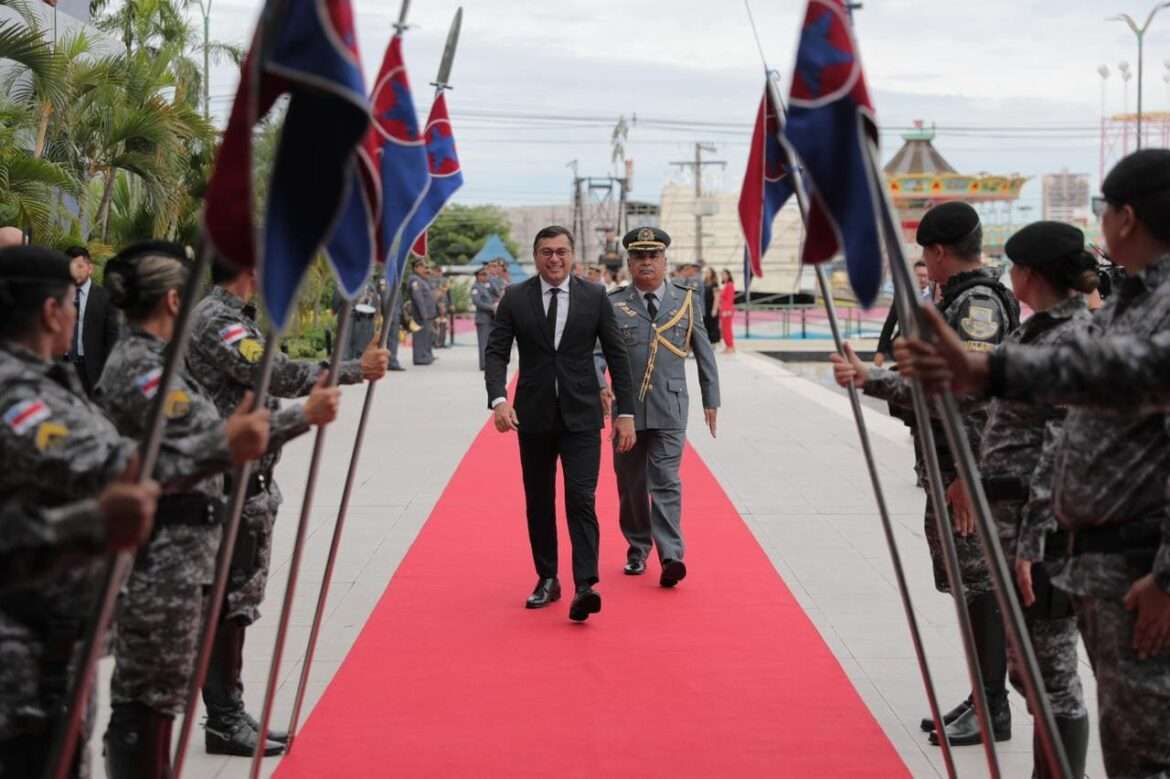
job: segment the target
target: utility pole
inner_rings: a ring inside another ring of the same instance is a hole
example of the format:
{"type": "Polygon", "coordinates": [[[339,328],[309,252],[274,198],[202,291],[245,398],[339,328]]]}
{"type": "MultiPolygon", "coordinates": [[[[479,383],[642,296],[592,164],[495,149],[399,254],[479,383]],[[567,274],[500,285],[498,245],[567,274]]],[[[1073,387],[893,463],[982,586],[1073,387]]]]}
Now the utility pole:
{"type": "Polygon", "coordinates": [[[572,224],[571,228],[576,240],[581,240],[583,219],[582,211],[581,192],[581,179],[578,174],[578,160],[574,159],[565,165],[572,170],[573,175],[572,200],[572,224]]]}
{"type": "Polygon", "coordinates": [[[695,200],[695,261],[703,260],[703,231],[702,226],[703,214],[701,205],[702,189],[702,170],[704,166],[711,165],[726,166],[726,161],[720,160],[703,160],[703,152],[715,152],[717,148],[712,144],[697,142],[695,146],[695,157],[693,161],[670,163],[681,168],[693,168],[695,200]]]}

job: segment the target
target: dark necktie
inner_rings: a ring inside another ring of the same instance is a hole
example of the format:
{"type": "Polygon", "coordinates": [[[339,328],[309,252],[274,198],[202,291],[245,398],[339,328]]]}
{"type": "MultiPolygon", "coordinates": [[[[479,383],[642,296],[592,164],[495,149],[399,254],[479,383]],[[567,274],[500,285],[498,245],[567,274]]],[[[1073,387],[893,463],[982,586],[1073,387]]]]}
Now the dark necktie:
{"type": "Polygon", "coordinates": [[[643,297],[646,303],[646,307],[650,317],[652,320],[656,318],[658,311],[655,293],[645,293],[643,297]]]}
{"type": "Polygon", "coordinates": [[[556,327],[558,308],[558,296],[561,291],[560,288],[554,287],[549,290],[551,297],[546,315],[546,321],[548,334],[551,342],[556,346],[556,327]]]}
{"type": "Polygon", "coordinates": [[[80,340],[82,321],[82,293],[80,287],[75,287],[75,307],[77,315],[76,317],[71,349],[71,356],[75,358],[79,357],[80,340]]]}

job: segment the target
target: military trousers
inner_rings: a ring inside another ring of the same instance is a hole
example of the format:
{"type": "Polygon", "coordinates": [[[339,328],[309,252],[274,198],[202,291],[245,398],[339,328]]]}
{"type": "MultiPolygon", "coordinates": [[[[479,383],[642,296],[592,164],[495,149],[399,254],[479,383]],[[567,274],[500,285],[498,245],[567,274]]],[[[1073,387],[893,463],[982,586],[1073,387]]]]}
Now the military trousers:
{"type": "Polygon", "coordinates": [[[1111,779],[1170,779],[1170,655],[1163,654],[1144,660],[1138,658],[1132,647],[1137,612],[1127,610],[1120,598],[1079,595],[1075,599],[1077,618],[1097,683],[1099,731],[1106,772],[1111,779]]]}
{"type": "Polygon", "coordinates": [[[249,498],[245,505],[230,571],[225,604],[220,617],[221,621],[236,619],[248,626],[260,618],[259,608],[264,598],[270,564],[274,524],[282,499],[279,489],[275,482],[269,481],[266,489],[249,498]]]}
{"type": "Polygon", "coordinates": [[[475,325],[476,330],[478,353],[478,366],[481,371],[485,370],[486,364],[486,350],[493,324],[491,321],[485,322],[476,321],[475,325]]]}
{"type": "Polygon", "coordinates": [[[561,461],[564,483],[566,515],[572,549],[572,564],[574,583],[579,586],[598,582],[599,527],[594,504],[600,465],[601,443],[601,430],[569,431],[562,429],[554,432],[518,433],[525,496],[529,538],[537,575],[541,578],[557,577],[558,559],[555,498],[557,461],[561,461]]]}
{"type": "Polygon", "coordinates": [[[413,365],[427,365],[433,362],[434,320],[419,320],[417,324],[422,328],[412,334],[413,365]]]}
{"type": "MultiPolygon", "coordinates": [[[[983,553],[981,543],[976,535],[964,536],[953,533],[960,569],[959,573],[968,603],[974,596],[994,591],[988,565],[983,553]]],[[[947,578],[936,513],[929,490],[927,490],[924,520],[924,532],[930,553],[936,589],[940,592],[949,593],[950,589],[947,578]]],[[[944,475],[944,483],[949,484],[954,477],[944,475]]]]}
{"type": "Polygon", "coordinates": [[[653,546],[660,560],[683,560],[685,549],[681,528],[681,486],[679,471],[686,438],[685,430],[638,430],[635,446],[624,454],[614,450],[614,465],[620,504],[620,527],[628,545],[627,556],[629,560],[647,560],[653,546]]]}
{"type": "Polygon", "coordinates": [[[111,684],[111,699],[114,704],[141,703],[160,713],[177,716],[184,712],[188,687],[198,649],[198,642],[207,607],[207,594],[214,577],[214,550],[218,548],[221,531],[219,527],[159,527],[154,537],[137,555],[134,568],[120,596],[115,617],[114,646],[115,667],[111,684]]]}
{"type": "Polygon", "coordinates": [[[351,314],[350,325],[346,347],[343,353],[343,358],[347,360],[360,359],[365,349],[374,338],[374,315],[360,314],[351,314]]]}

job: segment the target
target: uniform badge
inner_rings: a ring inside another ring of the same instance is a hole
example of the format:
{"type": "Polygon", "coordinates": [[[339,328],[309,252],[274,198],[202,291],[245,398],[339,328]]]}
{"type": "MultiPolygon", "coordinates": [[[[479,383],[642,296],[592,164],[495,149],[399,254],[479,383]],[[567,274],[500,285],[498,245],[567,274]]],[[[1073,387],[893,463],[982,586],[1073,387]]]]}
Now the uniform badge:
{"type": "Polygon", "coordinates": [[[626,303],[622,302],[617,304],[617,308],[629,317],[637,317],[637,312],[631,307],[626,303]]]}
{"type": "Polygon", "coordinates": [[[234,324],[223,327],[219,332],[219,338],[224,345],[230,346],[235,344],[245,338],[248,334],[248,329],[241,324],[234,324]]]}
{"type": "Polygon", "coordinates": [[[141,376],[135,380],[135,384],[147,399],[153,399],[157,393],[161,380],[162,368],[156,368],[141,376]]]}
{"type": "Polygon", "coordinates": [[[39,451],[43,452],[59,443],[67,438],[69,434],[69,429],[62,424],[51,421],[40,423],[37,429],[36,436],[36,445],[39,451]]]}
{"type": "Polygon", "coordinates": [[[246,338],[240,341],[237,348],[241,356],[249,363],[257,363],[261,358],[264,348],[257,340],[250,338],[246,338]]]}
{"type": "Polygon", "coordinates": [[[656,237],[652,228],[642,228],[637,234],[637,241],[655,241],[656,237]]]}
{"type": "Polygon", "coordinates": [[[987,340],[993,337],[999,332],[1000,326],[995,309],[991,307],[977,304],[972,304],[968,310],[967,316],[960,320],[959,326],[962,333],[979,340],[987,340]]]}
{"type": "Polygon", "coordinates": [[[29,430],[48,419],[52,415],[49,407],[41,399],[34,399],[19,403],[9,409],[3,416],[4,422],[18,435],[22,435],[29,430]]]}
{"type": "Polygon", "coordinates": [[[174,389],[169,392],[164,403],[164,413],[168,419],[180,418],[186,415],[190,410],[191,398],[183,389],[174,389]]]}

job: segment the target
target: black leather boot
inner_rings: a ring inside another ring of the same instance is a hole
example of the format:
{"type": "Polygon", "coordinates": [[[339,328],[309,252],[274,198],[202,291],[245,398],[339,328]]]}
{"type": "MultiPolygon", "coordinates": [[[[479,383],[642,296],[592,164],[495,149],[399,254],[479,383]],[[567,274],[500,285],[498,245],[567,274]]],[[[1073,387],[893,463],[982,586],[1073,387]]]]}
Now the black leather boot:
{"type": "MultiPolygon", "coordinates": [[[[1011,714],[1007,699],[1007,678],[1008,668],[1005,631],[994,593],[983,593],[973,597],[968,604],[967,609],[972,629],[979,666],[990,711],[990,716],[995,741],[1009,740],[1011,736],[1011,714]]],[[[973,705],[969,710],[947,726],[947,737],[951,745],[970,745],[982,743],[978,719],[973,705]]],[[[937,734],[931,732],[931,744],[938,744],[937,734]]]]}
{"type": "MultiPolygon", "coordinates": [[[[205,728],[205,746],[208,753],[238,756],[250,756],[255,752],[258,740],[257,723],[245,710],[243,700],[242,672],[245,626],[238,620],[221,621],[217,629],[207,674],[202,691],[207,713],[205,728]]],[[[284,744],[266,738],[263,750],[265,756],[280,755],[284,750],[284,744]]]]}
{"type": "Polygon", "coordinates": [[[106,774],[109,779],[169,779],[171,771],[170,758],[171,734],[173,717],[163,714],[140,703],[113,704],[111,718],[104,739],[106,774]]]}
{"type": "MultiPolygon", "coordinates": [[[[1076,718],[1054,718],[1058,733],[1067,757],[1073,779],[1082,779],[1085,775],[1085,768],[1090,729],[1088,716],[1076,718]]],[[[1034,779],[1054,779],[1060,775],[1050,772],[1036,729],[1034,727],[1033,740],[1034,766],[1033,775],[1034,779]]]]}
{"type": "MultiPolygon", "coordinates": [[[[972,699],[969,697],[951,710],[942,714],[944,726],[952,723],[968,710],[973,705],[972,699]]],[[[929,733],[935,731],[935,723],[932,717],[924,717],[920,722],[920,726],[923,731],[929,733]]]]}

